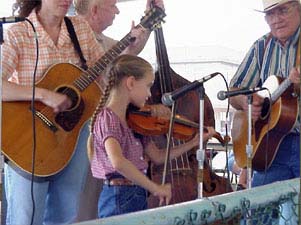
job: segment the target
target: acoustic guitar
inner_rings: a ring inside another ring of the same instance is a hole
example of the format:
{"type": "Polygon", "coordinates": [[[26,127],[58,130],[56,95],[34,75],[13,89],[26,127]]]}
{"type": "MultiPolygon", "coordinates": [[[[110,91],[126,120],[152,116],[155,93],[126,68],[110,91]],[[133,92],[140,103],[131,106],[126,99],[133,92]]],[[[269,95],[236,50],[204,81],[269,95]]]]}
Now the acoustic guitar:
{"type": "MultiPolygon", "coordinates": [[[[72,108],[54,115],[52,109],[36,101],[34,110],[31,110],[31,102],[23,101],[3,102],[2,139],[2,153],[13,163],[22,170],[32,174],[33,129],[32,128],[32,112],[34,113],[36,124],[36,143],[35,168],[34,175],[40,177],[44,177],[56,174],[64,168],[72,158],[80,130],[85,122],[91,117],[101,97],[101,92],[99,86],[95,81],[102,73],[109,64],[134,40],[129,32],[127,35],[109,50],[91,67],[85,71],[72,64],[66,63],[61,63],[51,66],[40,81],[35,85],[38,87],[56,91],[68,95],[72,102],[72,108]]],[[[165,15],[164,11],[158,7],[154,7],[146,13],[137,26],[141,26],[147,29],[153,30],[162,20],[165,15]]]]}
{"type": "MultiPolygon", "coordinates": [[[[264,170],[270,166],[276,154],[280,144],[284,137],[293,129],[298,117],[298,99],[294,94],[293,86],[288,78],[284,80],[285,79],[275,76],[271,76],[264,82],[263,86],[268,88],[272,92],[271,96],[267,96],[264,92],[258,93],[260,95],[265,98],[260,118],[252,126],[252,135],[251,140],[253,148],[252,155],[252,165],[253,169],[260,171],[264,170]]],[[[239,167],[243,168],[247,166],[247,161],[246,146],[248,143],[247,139],[248,129],[248,120],[246,112],[239,110],[234,113],[232,133],[233,149],[236,162],[239,167]]]]}

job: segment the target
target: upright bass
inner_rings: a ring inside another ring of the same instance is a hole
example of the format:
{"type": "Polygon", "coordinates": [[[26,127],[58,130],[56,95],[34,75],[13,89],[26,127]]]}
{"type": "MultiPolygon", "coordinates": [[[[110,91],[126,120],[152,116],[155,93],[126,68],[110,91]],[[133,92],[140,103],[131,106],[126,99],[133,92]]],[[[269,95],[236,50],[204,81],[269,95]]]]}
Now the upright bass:
{"type": "MultiPolygon", "coordinates": [[[[170,167],[169,174],[169,181],[172,185],[173,194],[172,203],[178,203],[196,199],[197,197],[197,178],[198,162],[196,159],[195,151],[191,151],[174,160],[169,163],[170,167]]],[[[170,92],[187,84],[190,82],[176,73],[170,66],[166,47],[164,39],[162,26],[161,26],[155,30],[155,41],[157,61],[158,66],[157,68],[155,81],[151,91],[152,91],[151,103],[161,103],[162,93],[170,92]]],[[[204,165],[204,173],[203,196],[213,196],[231,191],[230,185],[229,181],[225,178],[220,177],[215,174],[210,167],[207,158],[204,165]]],[[[176,114],[183,116],[189,120],[198,123],[199,121],[199,99],[197,91],[191,91],[181,98],[177,103],[177,109],[176,114]]],[[[205,95],[204,102],[204,126],[215,126],[214,113],[212,105],[207,95],[205,95]]],[[[162,178],[162,168],[151,164],[151,178],[157,182],[161,182],[162,178]]],[[[162,135],[161,136],[152,138],[160,148],[166,148],[166,137],[162,135]]],[[[158,200],[150,196],[149,201],[149,207],[158,207],[158,200]]],[[[173,142],[174,146],[182,141],[174,140],[173,142]]]]}

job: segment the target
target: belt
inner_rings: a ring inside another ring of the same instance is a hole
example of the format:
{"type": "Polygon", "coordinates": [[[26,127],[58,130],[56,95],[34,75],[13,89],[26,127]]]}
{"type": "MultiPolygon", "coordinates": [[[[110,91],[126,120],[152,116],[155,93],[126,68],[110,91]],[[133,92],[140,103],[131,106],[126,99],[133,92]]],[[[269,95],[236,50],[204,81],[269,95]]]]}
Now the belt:
{"type": "Polygon", "coordinates": [[[114,178],[110,179],[104,180],[104,184],[114,186],[130,186],[135,185],[134,182],[131,181],[125,178],[114,178]]]}

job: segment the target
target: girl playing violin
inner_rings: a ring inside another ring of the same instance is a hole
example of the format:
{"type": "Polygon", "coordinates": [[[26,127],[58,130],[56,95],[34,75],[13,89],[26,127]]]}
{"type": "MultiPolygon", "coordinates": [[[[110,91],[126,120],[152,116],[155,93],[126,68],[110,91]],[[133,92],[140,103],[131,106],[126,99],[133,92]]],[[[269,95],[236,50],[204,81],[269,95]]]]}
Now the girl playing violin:
{"type": "MultiPolygon", "coordinates": [[[[145,155],[156,164],[160,164],[164,162],[165,155],[164,151],[159,150],[149,137],[137,137],[132,130],[128,127],[126,117],[129,105],[132,104],[141,109],[151,94],[150,89],[154,81],[155,76],[151,65],[146,61],[140,57],[129,55],[121,55],[111,65],[109,70],[108,84],[97,108],[92,118],[91,125],[90,145],[91,168],[93,176],[100,179],[104,179],[104,185],[99,198],[98,207],[98,215],[100,218],[142,210],[147,208],[147,191],[160,199],[160,204],[169,204],[171,197],[171,188],[170,184],[159,185],[153,182],[145,175],[148,165],[144,157],[145,155]]],[[[173,148],[170,155],[170,159],[180,156],[180,155],[198,145],[199,139],[198,134],[192,139],[186,143],[173,148]]],[[[208,140],[212,136],[214,132],[213,128],[208,128],[209,132],[204,134],[204,140],[208,140]]]]}

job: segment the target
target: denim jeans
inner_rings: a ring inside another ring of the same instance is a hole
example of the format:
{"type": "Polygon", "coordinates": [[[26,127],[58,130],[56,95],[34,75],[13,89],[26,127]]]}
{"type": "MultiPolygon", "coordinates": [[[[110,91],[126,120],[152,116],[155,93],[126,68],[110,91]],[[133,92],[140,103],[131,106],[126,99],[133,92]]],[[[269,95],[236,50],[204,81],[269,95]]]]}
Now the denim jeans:
{"type": "MultiPolygon", "coordinates": [[[[273,183],[271,182],[279,181],[296,178],[300,176],[300,138],[299,134],[293,134],[293,133],[286,136],[281,143],[275,158],[270,167],[265,171],[254,171],[252,182],[252,187],[268,184],[273,183]]],[[[296,219],[298,219],[294,215],[292,204],[290,201],[281,205],[282,209],[281,212],[282,216],[279,221],[279,224],[285,224],[282,217],[286,218],[290,222],[286,224],[296,224],[297,224],[296,219]]],[[[273,224],[278,224],[278,222],[273,221],[272,225],[273,224]]]]}
{"type": "Polygon", "coordinates": [[[288,134],[283,140],[280,145],[277,153],[275,158],[270,167],[265,171],[254,171],[252,182],[252,187],[268,184],[272,183],[272,182],[285,180],[300,177],[300,167],[299,169],[300,163],[300,138],[299,134],[288,134]]]}
{"type": "MultiPolygon", "coordinates": [[[[78,213],[79,201],[79,196],[83,188],[89,164],[86,152],[86,144],[89,133],[88,124],[87,122],[81,130],[73,157],[67,166],[59,173],[42,181],[35,181],[33,185],[33,189],[35,204],[34,225],[51,224],[66,224],[74,222],[78,213]]],[[[4,171],[5,175],[5,189],[7,201],[7,212],[6,225],[29,225],[31,221],[33,207],[31,197],[31,180],[24,177],[17,172],[12,167],[5,163],[4,171]]]]}
{"type": "Polygon", "coordinates": [[[136,185],[130,186],[117,186],[103,185],[103,189],[99,198],[98,207],[98,217],[101,218],[128,213],[142,210],[147,209],[147,191],[141,187],[136,185]]]}

